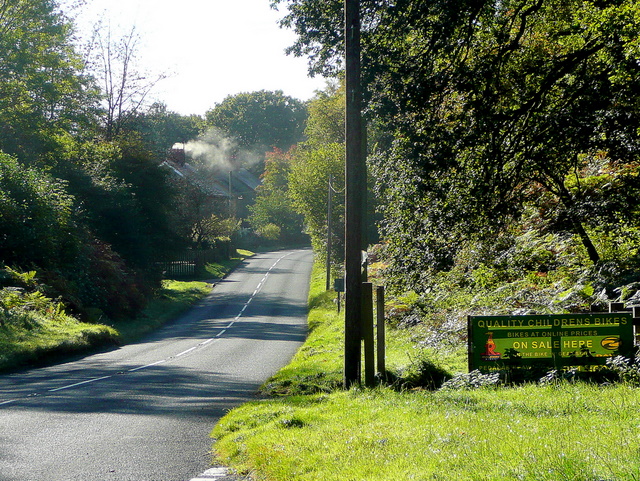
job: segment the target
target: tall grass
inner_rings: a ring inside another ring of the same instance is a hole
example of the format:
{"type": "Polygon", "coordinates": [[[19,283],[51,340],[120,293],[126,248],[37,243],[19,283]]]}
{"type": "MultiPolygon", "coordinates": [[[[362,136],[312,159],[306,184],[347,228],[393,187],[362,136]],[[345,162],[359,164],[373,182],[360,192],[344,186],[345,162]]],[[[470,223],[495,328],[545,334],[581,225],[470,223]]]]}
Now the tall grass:
{"type": "Polygon", "coordinates": [[[45,313],[28,311],[16,312],[5,312],[0,317],[4,319],[0,326],[0,372],[12,370],[22,366],[50,361],[62,356],[81,352],[99,345],[114,344],[117,339],[117,332],[111,327],[80,322],[76,319],[63,313],[52,316],[45,313]]]}

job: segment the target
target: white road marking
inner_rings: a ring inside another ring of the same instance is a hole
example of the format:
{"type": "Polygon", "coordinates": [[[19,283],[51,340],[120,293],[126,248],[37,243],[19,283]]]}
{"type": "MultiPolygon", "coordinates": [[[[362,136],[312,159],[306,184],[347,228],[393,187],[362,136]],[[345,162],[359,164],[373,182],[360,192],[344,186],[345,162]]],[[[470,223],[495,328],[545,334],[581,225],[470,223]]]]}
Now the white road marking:
{"type": "Polygon", "coordinates": [[[217,467],[209,469],[195,478],[193,478],[189,481],[209,481],[222,478],[228,476],[228,469],[223,467],[217,467]]]}
{"type": "Polygon", "coordinates": [[[194,346],[174,356],[177,357],[181,357],[181,356],[186,354],[196,349],[197,349],[198,346],[194,346]]]}
{"type": "Polygon", "coordinates": [[[175,356],[175,357],[179,357],[192,351],[201,346],[205,345],[221,336],[239,320],[255,296],[259,293],[269,277],[269,273],[273,270],[282,259],[292,254],[292,252],[289,252],[276,260],[269,268],[253,292],[249,299],[245,302],[237,316],[220,332],[213,338],[199,344],[175,356]]]}
{"type": "Polygon", "coordinates": [[[57,388],[48,390],[48,392],[55,392],[86,384],[106,379],[113,377],[112,375],[107,375],[109,376],[104,376],[97,378],[95,378],[76,383],[57,388]]]}
{"type": "Polygon", "coordinates": [[[151,367],[162,363],[166,362],[166,360],[161,360],[150,364],[145,365],[130,369],[126,372],[133,372],[151,367]]]}

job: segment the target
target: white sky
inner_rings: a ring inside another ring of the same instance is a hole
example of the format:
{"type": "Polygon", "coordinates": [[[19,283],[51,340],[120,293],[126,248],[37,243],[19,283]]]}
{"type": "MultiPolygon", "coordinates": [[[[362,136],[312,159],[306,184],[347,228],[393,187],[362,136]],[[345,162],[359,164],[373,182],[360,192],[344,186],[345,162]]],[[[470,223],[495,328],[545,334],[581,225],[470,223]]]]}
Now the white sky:
{"type": "Polygon", "coordinates": [[[109,21],[113,30],[129,31],[134,24],[141,38],[140,65],[144,70],[157,73],[166,72],[171,76],[157,85],[152,99],[164,102],[170,110],[183,114],[202,114],[229,95],[260,90],[282,90],[284,94],[303,100],[311,98],[315,90],[324,88],[325,80],[318,77],[312,79],[307,76],[307,59],[284,55],[284,49],[295,41],[295,33],[279,28],[277,21],[284,13],[270,9],[269,0],[88,0],[77,21],[81,31],[101,17],[109,21]]]}

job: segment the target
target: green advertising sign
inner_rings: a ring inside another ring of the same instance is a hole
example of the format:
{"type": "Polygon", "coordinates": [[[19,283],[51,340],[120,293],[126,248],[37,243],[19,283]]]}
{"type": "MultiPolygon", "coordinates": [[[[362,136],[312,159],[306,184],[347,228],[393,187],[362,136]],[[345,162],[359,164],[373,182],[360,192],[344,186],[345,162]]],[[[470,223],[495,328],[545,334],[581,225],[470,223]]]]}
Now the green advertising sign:
{"type": "Polygon", "coordinates": [[[541,364],[557,368],[565,366],[605,364],[606,358],[620,354],[631,354],[634,343],[633,319],[631,313],[592,313],[588,314],[514,316],[472,316],[468,317],[469,329],[469,370],[491,370],[500,369],[508,366],[541,364]]]}

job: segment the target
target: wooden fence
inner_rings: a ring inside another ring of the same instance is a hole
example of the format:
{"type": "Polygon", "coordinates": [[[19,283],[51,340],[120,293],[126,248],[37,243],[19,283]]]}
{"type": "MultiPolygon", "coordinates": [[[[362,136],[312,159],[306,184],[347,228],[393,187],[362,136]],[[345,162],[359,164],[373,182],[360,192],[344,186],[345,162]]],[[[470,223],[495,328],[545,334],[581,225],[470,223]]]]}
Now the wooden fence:
{"type": "Polygon", "coordinates": [[[210,249],[196,250],[188,250],[178,253],[172,255],[166,259],[158,262],[158,266],[162,270],[164,278],[180,278],[201,276],[206,273],[205,266],[209,263],[218,262],[229,259],[230,246],[230,242],[226,241],[222,241],[217,243],[215,247],[210,249]]]}

